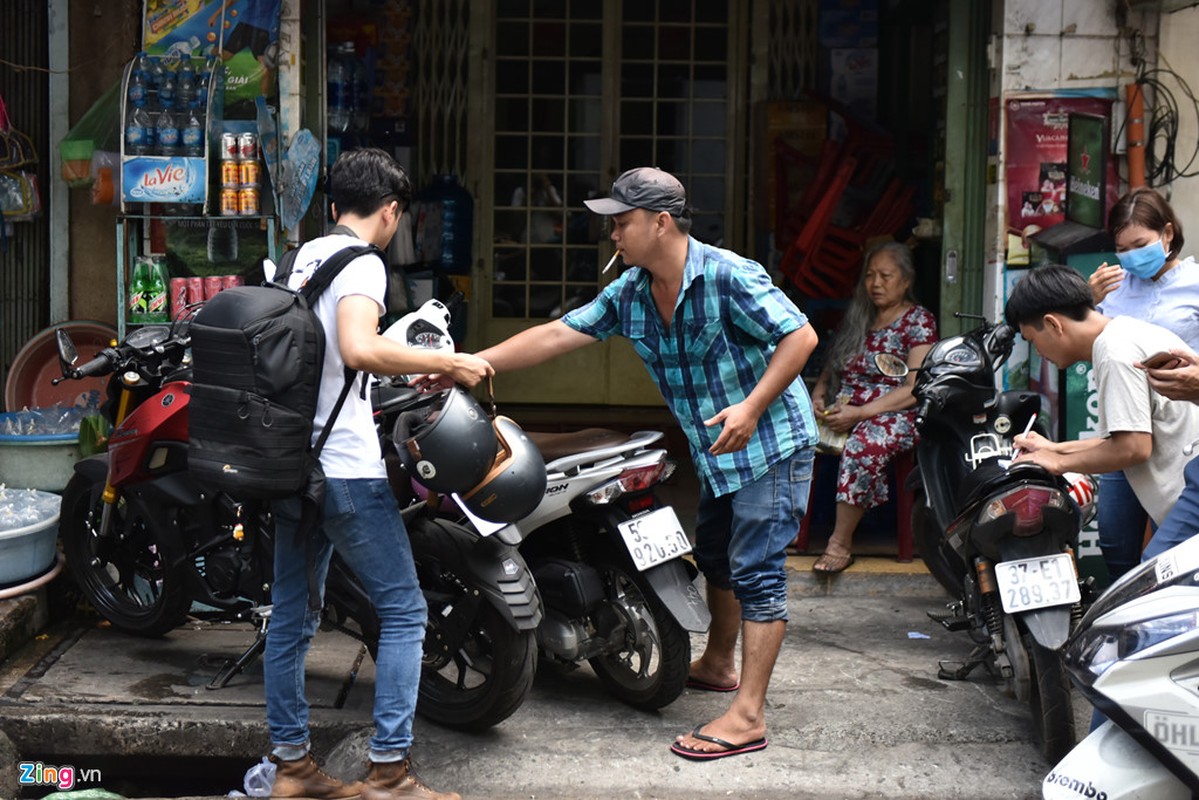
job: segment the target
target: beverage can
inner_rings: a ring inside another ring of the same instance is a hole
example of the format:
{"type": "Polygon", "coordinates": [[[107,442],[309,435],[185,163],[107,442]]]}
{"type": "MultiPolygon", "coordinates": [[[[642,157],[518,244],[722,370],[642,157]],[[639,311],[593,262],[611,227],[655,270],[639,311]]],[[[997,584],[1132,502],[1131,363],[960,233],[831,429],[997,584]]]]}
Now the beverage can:
{"type": "Polygon", "coordinates": [[[222,290],[244,285],[244,279],[239,275],[226,275],[222,277],[222,290]]]}
{"type": "Polygon", "coordinates": [[[238,188],[240,181],[240,167],[238,161],[225,159],[221,161],[221,187],[228,189],[234,189],[238,188]]]}
{"type": "Polygon", "coordinates": [[[241,133],[237,138],[238,150],[238,157],[242,160],[256,160],[258,156],[258,138],[256,133],[250,132],[241,133]]]}
{"type": "Polygon", "coordinates": [[[220,198],[220,214],[223,216],[237,216],[240,212],[240,203],[239,190],[236,188],[226,188],[222,190],[220,198]]]}
{"type": "Polygon", "coordinates": [[[184,278],[171,278],[169,292],[170,316],[172,320],[179,319],[184,313],[189,301],[189,294],[188,279],[184,278]]]}
{"type": "Polygon", "coordinates": [[[203,279],[203,300],[208,301],[223,289],[223,277],[219,275],[213,276],[205,276],[203,279]]]}
{"type": "Polygon", "coordinates": [[[260,212],[260,204],[259,189],[255,187],[244,187],[238,191],[239,197],[239,213],[243,216],[257,216],[260,212]]]}
{"type": "Polygon", "coordinates": [[[237,160],[239,151],[238,138],[236,134],[229,132],[225,132],[221,134],[220,143],[220,159],[237,160]]]}
{"type": "Polygon", "coordinates": [[[198,304],[204,301],[204,296],[203,279],[198,276],[193,276],[185,279],[187,284],[188,300],[188,304],[198,304]]]}
{"type": "Polygon", "coordinates": [[[245,160],[238,163],[240,182],[241,187],[256,187],[259,185],[260,175],[259,162],[256,160],[245,160]]]}

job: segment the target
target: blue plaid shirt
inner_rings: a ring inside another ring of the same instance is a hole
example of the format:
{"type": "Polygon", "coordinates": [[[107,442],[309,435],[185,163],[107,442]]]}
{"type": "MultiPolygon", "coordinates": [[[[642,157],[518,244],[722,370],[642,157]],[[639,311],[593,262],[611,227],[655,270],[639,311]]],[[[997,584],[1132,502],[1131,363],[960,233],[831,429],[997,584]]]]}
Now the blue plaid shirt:
{"type": "Polygon", "coordinates": [[[651,275],[637,266],[627,270],[592,302],[567,314],[562,321],[573,329],[601,340],[617,334],[627,337],[642,358],[689,441],[696,468],[716,496],[731,493],[763,476],[771,466],[816,442],[816,428],[810,398],[802,379],[796,378],[763,413],[746,449],[713,457],[709,450],[724,426],[705,427],[704,422],[723,409],[744,400],[760,381],[780,339],[804,326],[808,319],[771,281],[761,265],[729,251],[710,246],[691,238],[681,287],[669,329],[664,323],[651,296],[651,275]]]}

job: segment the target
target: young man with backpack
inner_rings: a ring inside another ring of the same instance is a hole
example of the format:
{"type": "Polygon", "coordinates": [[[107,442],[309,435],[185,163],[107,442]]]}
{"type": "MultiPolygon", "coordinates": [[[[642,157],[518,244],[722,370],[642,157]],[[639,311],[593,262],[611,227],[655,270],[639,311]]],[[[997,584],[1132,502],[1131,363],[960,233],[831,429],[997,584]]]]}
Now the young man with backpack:
{"type": "MultiPolygon", "coordinates": [[[[446,373],[469,387],[493,373],[488,363],[470,354],[415,350],[378,335],[378,319],[385,309],[386,267],[378,254],[366,253],[349,263],[312,305],[327,338],[312,435],[319,437],[345,385],[347,367],[358,372],[319,455],[326,483],[322,522],[313,544],[297,540],[301,507],[299,497],[275,503],[277,534],[272,595],[273,609],[263,656],[267,714],[276,773],[272,797],[344,800],[457,799],[459,794],[434,792],[413,775],[408,761],[428,610],[418,583],[409,540],[385,472],[368,393],[362,391],[369,374],[446,373]],[[319,603],[309,603],[310,570],[314,570],[312,585],[322,589],[334,546],[368,591],[380,622],[374,709],[375,732],[370,742],[369,771],[364,782],[344,783],[320,771],[309,751],[308,707],[304,689],[305,657],[319,621],[319,603]]],[[[328,189],[337,226],[327,235],[302,245],[287,279],[290,288],[299,289],[325,261],[347,247],[368,243],[383,249],[395,233],[413,191],[403,168],[381,149],[365,148],[342,153],[328,173],[328,189]]]]}

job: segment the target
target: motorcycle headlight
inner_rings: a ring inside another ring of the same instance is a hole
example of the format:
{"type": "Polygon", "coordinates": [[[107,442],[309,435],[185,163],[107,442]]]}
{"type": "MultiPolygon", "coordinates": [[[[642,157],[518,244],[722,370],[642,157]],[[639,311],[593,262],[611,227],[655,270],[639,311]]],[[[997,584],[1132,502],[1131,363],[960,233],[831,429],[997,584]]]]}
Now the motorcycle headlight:
{"type": "Polygon", "coordinates": [[[1190,611],[1143,621],[1117,629],[1093,629],[1088,640],[1078,646],[1076,664],[1096,679],[1105,673],[1117,660],[1126,659],[1176,637],[1194,632],[1199,626],[1199,612],[1190,611]]]}

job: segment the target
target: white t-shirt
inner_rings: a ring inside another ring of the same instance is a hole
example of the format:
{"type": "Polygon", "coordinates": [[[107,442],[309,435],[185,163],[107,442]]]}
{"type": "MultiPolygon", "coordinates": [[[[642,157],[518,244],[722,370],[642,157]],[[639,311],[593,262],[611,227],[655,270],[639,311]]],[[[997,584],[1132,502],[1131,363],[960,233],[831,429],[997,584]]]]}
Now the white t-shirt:
{"type": "Polygon", "coordinates": [[[1160,524],[1180,495],[1184,484],[1183,469],[1192,456],[1184,455],[1184,448],[1199,438],[1199,405],[1186,401],[1173,401],[1153,391],[1144,372],[1132,364],[1158,351],[1187,348],[1179,336],[1163,328],[1132,317],[1114,317],[1093,343],[1092,359],[1096,377],[1099,408],[1099,435],[1106,437],[1115,431],[1152,433],[1152,454],[1146,462],[1124,469],[1124,473],[1141,504],[1156,523],[1160,524]]]}
{"type": "MultiPolygon", "coordinates": [[[[375,301],[380,315],[385,312],[386,273],[384,264],[378,256],[372,254],[357,258],[346,266],[317,300],[313,309],[325,330],[325,353],[313,433],[313,443],[322,431],[344,385],[345,365],[340,352],[337,322],[337,305],[342,298],[353,295],[363,295],[375,301]]],[[[369,395],[362,397],[362,387],[368,375],[359,373],[334,423],[333,429],[322,450],[320,460],[326,477],[343,479],[364,478],[387,478],[373,418],[369,395]]],[[[287,284],[297,290],[324,260],[345,247],[364,245],[362,240],[350,235],[335,234],[313,240],[301,246],[287,284]]]]}

